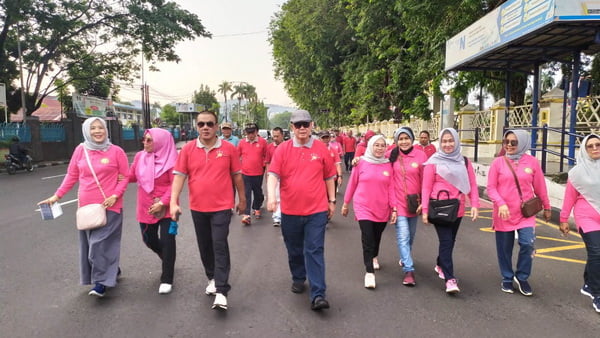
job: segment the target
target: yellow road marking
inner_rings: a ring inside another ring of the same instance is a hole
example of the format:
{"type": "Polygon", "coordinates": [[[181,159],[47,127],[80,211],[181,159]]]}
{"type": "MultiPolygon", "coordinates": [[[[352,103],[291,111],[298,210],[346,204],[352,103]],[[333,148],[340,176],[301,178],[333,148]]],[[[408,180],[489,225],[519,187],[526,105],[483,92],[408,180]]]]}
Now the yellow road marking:
{"type": "Polygon", "coordinates": [[[544,258],[561,261],[569,262],[573,263],[586,264],[586,262],[585,261],[567,258],[552,256],[540,254],[535,256],[538,257],[544,258]]]}
{"type": "Polygon", "coordinates": [[[572,245],[570,246],[563,246],[548,248],[536,249],[536,253],[546,253],[550,252],[563,251],[576,249],[585,248],[585,245],[572,245]]]}

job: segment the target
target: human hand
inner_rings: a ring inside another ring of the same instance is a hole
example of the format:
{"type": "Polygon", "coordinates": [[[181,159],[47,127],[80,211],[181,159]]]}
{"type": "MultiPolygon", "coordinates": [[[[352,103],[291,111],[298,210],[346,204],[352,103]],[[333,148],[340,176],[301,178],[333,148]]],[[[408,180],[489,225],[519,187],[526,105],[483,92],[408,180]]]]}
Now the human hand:
{"type": "Polygon", "coordinates": [[[44,204],[52,204],[58,201],[59,199],[59,197],[55,195],[52,195],[52,196],[48,198],[37,203],[37,205],[44,204]]]}
{"type": "Polygon", "coordinates": [[[113,206],[116,202],[118,198],[119,197],[115,195],[111,195],[104,200],[103,205],[105,208],[109,208],[113,206]]]}
{"type": "Polygon", "coordinates": [[[179,217],[180,214],[181,216],[182,210],[179,205],[175,202],[171,202],[170,204],[170,208],[171,218],[173,221],[178,221],[179,217]]]}
{"type": "Polygon", "coordinates": [[[544,218],[546,222],[547,220],[547,222],[551,220],[552,213],[550,209],[546,209],[548,210],[544,210],[544,218]]]}
{"type": "Polygon", "coordinates": [[[423,213],[422,216],[422,220],[424,224],[429,225],[428,218],[428,213],[423,213]]]}
{"type": "Polygon", "coordinates": [[[124,181],[126,177],[124,175],[120,174],[119,173],[117,180],[119,182],[123,181],[123,179],[124,181]]]}
{"type": "Polygon", "coordinates": [[[341,212],[342,216],[346,217],[348,214],[349,213],[348,204],[344,203],[341,209],[341,212]]]}
{"type": "Polygon", "coordinates": [[[559,229],[561,232],[563,237],[566,237],[570,231],[570,230],[568,222],[560,222],[559,229]]]}
{"type": "Polygon", "coordinates": [[[328,203],[328,220],[330,220],[333,216],[335,212],[335,204],[333,203],[328,203]]]}
{"type": "Polygon", "coordinates": [[[397,221],[397,212],[393,211],[391,214],[390,219],[390,224],[395,224],[397,221]]]}
{"type": "Polygon", "coordinates": [[[351,161],[352,166],[356,166],[360,160],[361,157],[360,156],[358,157],[353,158],[352,163],[351,161]]]}
{"type": "Polygon", "coordinates": [[[236,207],[236,212],[239,214],[237,215],[241,215],[245,212],[246,206],[246,199],[240,197],[238,203],[236,207]]]}
{"type": "Polygon", "coordinates": [[[272,198],[268,198],[267,201],[267,210],[271,212],[275,212],[277,208],[277,203],[276,199],[272,198]]]}
{"type": "Polygon", "coordinates": [[[478,217],[478,208],[474,207],[472,207],[471,210],[472,221],[476,221],[478,217]]]}
{"type": "Polygon", "coordinates": [[[148,211],[149,214],[160,214],[163,210],[165,208],[164,204],[159,201],[154,203],[150,206],[150,207],[148,211]]]}
{"type": "Polygon", "coordinates": [[[510,212],[507,205],[503,205],[498,208],[498,216],[503,220],[508,220],[510,217],[510,212]]]}

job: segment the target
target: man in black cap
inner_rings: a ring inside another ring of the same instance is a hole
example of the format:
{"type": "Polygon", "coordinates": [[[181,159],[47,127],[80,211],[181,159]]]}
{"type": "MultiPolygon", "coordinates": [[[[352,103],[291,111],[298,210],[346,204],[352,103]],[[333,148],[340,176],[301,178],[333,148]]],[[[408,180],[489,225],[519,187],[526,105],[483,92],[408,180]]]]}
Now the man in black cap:
{"type": "Polygon", "coordinates": [[[262,218],[260,209],[264,200],[264,195],[262,189],[264,171],[267,147],[267,143],[265,139],[258,136],[258,127],[256,123],[247,123],[245,126],[246,137],[240,141],[237,147],[242,164],[242,176],[244,183],[246,200],[247,202],[245,214],[242,218],[243,225],[251,225],[251,210],[256,219],[262,218]]]}

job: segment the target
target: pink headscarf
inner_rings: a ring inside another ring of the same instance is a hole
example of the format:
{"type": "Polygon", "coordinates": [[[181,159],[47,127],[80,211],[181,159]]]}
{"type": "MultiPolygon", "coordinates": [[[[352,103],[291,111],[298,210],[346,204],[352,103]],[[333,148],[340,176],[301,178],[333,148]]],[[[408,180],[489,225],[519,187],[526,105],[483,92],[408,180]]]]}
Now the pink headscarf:
{"type": "Polygon", "coordinates": [[[148,134],[152,137],[153,143],[153,152],[142,151],[140,157],[136,170],[136,174],[139,186],[150,194],[154,189],[154,180],[174,167],[177,157],[177,152],[172,135],[166,130],[159,128],[152,128],[145,131],[144,136],[148,134]]]}

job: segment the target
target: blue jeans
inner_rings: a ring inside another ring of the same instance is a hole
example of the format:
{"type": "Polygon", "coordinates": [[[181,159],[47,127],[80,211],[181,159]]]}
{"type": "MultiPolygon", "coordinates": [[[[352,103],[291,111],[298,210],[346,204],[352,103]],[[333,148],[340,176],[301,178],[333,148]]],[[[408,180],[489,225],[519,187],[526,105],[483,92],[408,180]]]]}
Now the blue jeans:
{"type": "Polygon", "coordinates": [[[586,246],[587,256],[587,260],[584,272],[584,283],[588,285],[594,297],[600,297],[600,231],[593,231],[586,233],[579,231],[586,246]]]}
{"type": "Polygon", "coordinates": [[[518,280],[527,281],[531,273],[532,267],[533,257],[535,250],[534,246],[535,238],[535,230],[533,226],[516,230],[518,233],[518,243],[520,247],[517,262],[517,270],[513,273],[512,262],[512,257],[515,235],[515,231],[501,232],[503,231],[495,231],[496,243],[499,267],[504,282],[508,282],[512,281],[515,275],[518,280]]]}
{"type": "Polygon", "coordinates": [[[308,276],[310,287],[310,299],[313,300],[318,296],[325,297],[326,286],[325,281],[324,240],[327,218],[327,212],[321,212],[305,216],[288,215],[282,212],[282,219],[281,230],[287,250],[289,267],[292,275],[293,282],[304,282],[308,276]]]}
{"type": "Polygon", "coordinates": [[[412,217],[398,216],[395,224],[397,244],[400,258],[403,264],[403,271],[406,272],[414,271],[414,265],[411,253],[416,231],[418,216],[412,217]]]}

